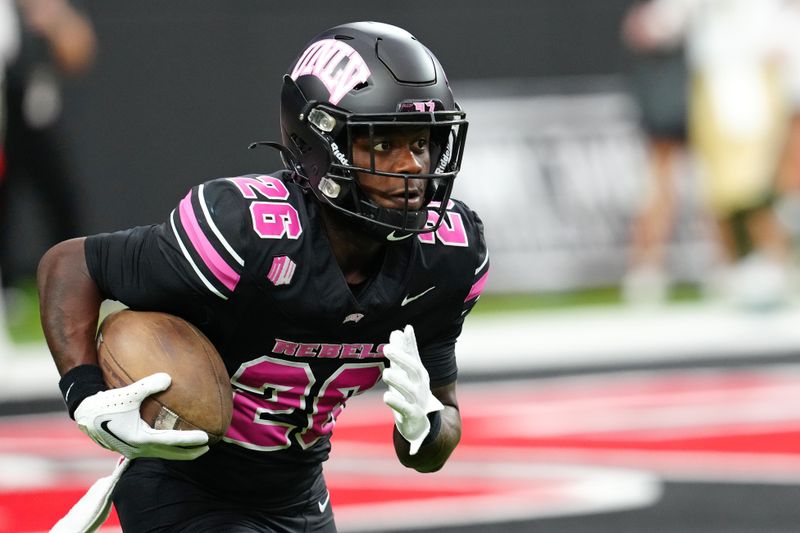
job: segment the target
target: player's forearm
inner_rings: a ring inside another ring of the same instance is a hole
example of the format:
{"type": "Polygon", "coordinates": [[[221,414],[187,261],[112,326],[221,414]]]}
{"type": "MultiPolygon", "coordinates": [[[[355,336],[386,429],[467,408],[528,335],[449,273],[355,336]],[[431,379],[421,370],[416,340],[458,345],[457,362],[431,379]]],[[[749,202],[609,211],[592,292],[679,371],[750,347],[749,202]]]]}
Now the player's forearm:
{"type": "Polygon", "coordinates": [[[415,455],[410,455],[409,451],[410,447],[408,441],[401,435],[395,426],[393,440],[397,456],[403,465],[423,473],[435,472],[442,468],[460,440],[461,436],[461,420],[459,410],[451,405],[445,405],[444,409],[439,411],[440,423],[437,435],[429,442],[424,443],[415,455]]]}
{"type": "Polygon", "coordinates": [[[41,322],[47,343],[59,372],[62,376],[73,367],[83,364],[96,364],[97,360],[95,337],[99,311],[102,298],[99,290],[89,274],[84,255],[84,238],[79,238],[63,242],[50,249],[40,261],[37,273],[37,281],[39,293],[41,322]]]}

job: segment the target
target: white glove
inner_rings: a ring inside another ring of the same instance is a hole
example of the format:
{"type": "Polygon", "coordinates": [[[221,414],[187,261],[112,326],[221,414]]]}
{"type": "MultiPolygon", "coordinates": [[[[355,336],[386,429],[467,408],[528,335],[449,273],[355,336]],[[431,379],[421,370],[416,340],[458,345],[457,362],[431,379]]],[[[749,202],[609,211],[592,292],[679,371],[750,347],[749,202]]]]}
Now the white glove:
{"type": "Polygon", "coordinates": [[[143,400],[150,395],[167,389],[171,383],[171,377],[163,372],[148,376],[127,386],[99,392],[83,400],[74,412],[75,419],[80,429],[101,446],[110,450],[116,451],[130,459],[141,457],[156,457],[173,460],[189,460],[197,458],[208,450],[208,435],[200,430],[156,430],[149,426],[140,416],[140,406],[143,400]]]}
{"type": "Polygon", "coordinates": [[[444,409],[443,404],[431,393],[429,375],[421,362],[412,325],[407,325],[404,331],[395,330],[390,335],[390,343],[384,347],[383,354],[391,361],[391,366],[384,369],[382,375],[384,381],[388,386],[388,390],[384,393],[383,400],[393,411],[396,426],[401,435],[410,443],[410,454],[415,456],[430,429],[429,413],[444,409]]]}

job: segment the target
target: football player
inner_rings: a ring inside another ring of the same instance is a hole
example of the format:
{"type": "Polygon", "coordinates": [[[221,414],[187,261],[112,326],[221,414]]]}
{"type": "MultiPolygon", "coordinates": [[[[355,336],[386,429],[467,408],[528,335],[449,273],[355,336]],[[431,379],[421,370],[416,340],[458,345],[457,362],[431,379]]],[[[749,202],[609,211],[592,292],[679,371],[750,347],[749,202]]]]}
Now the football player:
{"type": "Polygon", "coordinates": [[[96,443],[125,455],[124,469],[112,497],[124,531],[336,531],[321,466],[329,454],[331,432],[346,401],[382,380],[389,386],[382,399],[395,415],[394,446],[401,464],[424,473],[440,470],[459,441],[461,428],[457,399],[455,345],[463,323],[486,282],[489,264],[480,218],[464,204],[449,197],[463,156],[467,123],[436,57],[407,31],[383,23],[361,22],[337,26],[318,35],[305,47],[282,80],[281,121],[283,143],[260,143],[280,149],[286,168],[278,172],[216,179],[193,187],[161,224],[75,239],[54,246],[42,259],[38,273],[43,327],[61,378],[60,385],[70,415],[96,443]],[[106,390],[97,361],[94,339],[101,300],[115,299],[134,309],[173,313],[192,322],[214,342],[227,366],[234,391],[234,415],[223,441],[209,448],[204,432],[151,429],[140,418],[138,408],[143,398],[169,386],[170,377],[160,373],[120,389],[106,390]]]}

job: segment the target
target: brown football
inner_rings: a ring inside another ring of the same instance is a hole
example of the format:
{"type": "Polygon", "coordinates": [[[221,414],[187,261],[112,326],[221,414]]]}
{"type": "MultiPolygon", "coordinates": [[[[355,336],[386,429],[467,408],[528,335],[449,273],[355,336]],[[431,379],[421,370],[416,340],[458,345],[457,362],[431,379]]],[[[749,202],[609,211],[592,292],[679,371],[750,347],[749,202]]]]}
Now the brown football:
{"type": "Polygon", "coordinates": [[[126,309],[109,314],[101,323],[97,337],[98,360],[106,383],[110,388],[122,387],[157,372],[166,372],[173,378],[169,388],[145,399],[141,407],[141,417],[155,429],[200,429],[208,434],[210,443],[216,442],[224,435],[232,417],[232,391],[227,371],[215,347],[198,329],[183,319],[166,313],[134,311],[126,309]]]}

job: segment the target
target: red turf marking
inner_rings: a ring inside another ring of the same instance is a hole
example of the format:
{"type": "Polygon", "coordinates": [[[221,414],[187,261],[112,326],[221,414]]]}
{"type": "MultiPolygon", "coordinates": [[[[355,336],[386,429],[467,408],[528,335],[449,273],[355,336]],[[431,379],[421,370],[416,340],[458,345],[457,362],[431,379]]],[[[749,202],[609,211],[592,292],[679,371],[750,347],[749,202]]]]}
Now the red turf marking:
{"type": "MultiPolygon", "coordinates": [[[[692,371],[552,380],[461,387],[459,393],[464,426],[461,448],[452,456],[456,466],[461,457],[470,457],[469,449],[480,449],[492,461],[503,461],[502,451],[491,453],[492,448],[536,454],[537,460],[547,464],[547,454],[555,450],[583,450],[588,461],[594,456],[597,465],[602,465],[607,452],[634,451],[645,468],[649,451],[653,468],[664,453],[677,452],[673,457],[690,465],[709,452],[723,465],[725,454],[745,454],[773,462],[777,457],[796,456],[800,461],[800,410],[795,414],[788,408],[800,395],[800,372],[789,372],[734,370],[730,371],[692,371]],[[625,416],[610,419],[611,426],[601,432],[581,423],[606,414],[609,408],[625,416]],[[671,414],[670,427],[646,427],[647,415],[662,409],[671,414]],[[552,422],[569,422],[560,427],[553,424],[548,433],[524,433],[525,425],[548,419],[552,422]],[[753,415],[773,404],[783,409],[780,419],[763,422],[753,415]],[[716,411],[734,416],[711,418],[703,424],[703,415],[716,411]],[[625,426],[627,419],[637,423],[625,426]],[[518,411],[506,416],[510,409],[518,411]]],[[[399,467],[385,474],[331,469],[327,475],[333,504],[341,509],[357,505],[420,501],[431,497],[453,499],[502,494],[515,488],[509,479],[457,477],[445,472],[439,476],[418,476],[399,467]]],[[[9,454],[46,458],[54,462],[115,456],[91,443],[62,413],[52,417],[0,420],[0,459],[9,454]]],[[[52,472],[52,488],[0,490],[0,532],[19,533],[48,530],[82,495],[93,479],[80,480],[74,468],[65,473],[52,472]]],[[[394,461],[391,443],[392,419],[378,397],[352,401],[335,430],[333,464],[339,459],[354,461],[367,457],[394,461]]],[[[542,477],[524,480],[537,495],[537,503],[555,501],[559,496],[559,480],[542,477]]],[[[106,525],[119,524],[115,514],[106,525]]]]}
{"type": "Polygon", "coordinates": [[[358,504],[377,503],[418,500],[433,497],[458,497],[479,495],[488,493],[488,490],[473,486],[466,487],[462,490],[444,490],[431,487],[427,491],[417,486],[410,488],[390,488],[384,487],[380,488],[370,487],[366,491],[364,487],[342,486],[338,485],[337,476],[333,475],[327,479],[332,501],[335,506],[358,504]]]}
{"type": "Polygon", "coordinates": [[[771,432],[729,435],[689,439],[642,440],[633,435],[626,439],[621,436],[615,438],[605,435],[600,439],[595,439],[591,434],[586,436],[507,440],[497,439],[464,439],[463,445],[498,446],[529,449],[544,448],[578,448],[602,450],[682,451],[763,454],[791,454],[800,455],[800,430],[789,432],[771,432]]]}
{"type": "MultiPolygon", "coordinates": [[[[33,531],[48,531],[72,506],[85,493],[85,488],[54,488],[38,490],[22,490],[14,492],[0,492],[0,532],[13,533],[23,533],[33,531]]],[[[119,525],[118,518],[113,508],[106,525],[112,526],[119,525]]]]}

